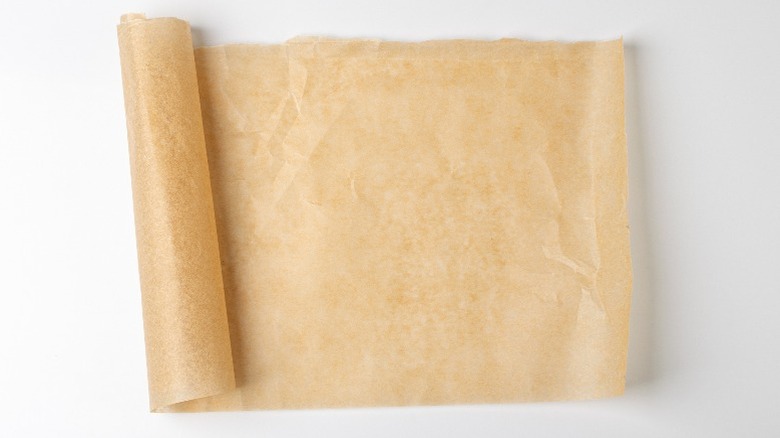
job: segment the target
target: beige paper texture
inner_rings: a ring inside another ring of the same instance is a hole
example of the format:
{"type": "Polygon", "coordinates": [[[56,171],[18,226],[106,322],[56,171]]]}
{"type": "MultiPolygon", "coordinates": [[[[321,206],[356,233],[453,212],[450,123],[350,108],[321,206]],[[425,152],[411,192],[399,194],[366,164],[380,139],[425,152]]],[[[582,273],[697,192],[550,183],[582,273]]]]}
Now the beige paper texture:
{"type": "Polygon", "coordinates": [[[299,38],[280,45],[234,45],[193,49],[188,23],[175,19],[152,19],[134,15],[124,17],[118,31],[124,79],[152,411],[192,411],[517,402],[595,398],[621,394],[624,388],[631,276],[626,205],[627,188],[623,101],[622,41],[566,43],[509,40],[406,43],[299,38]]]}

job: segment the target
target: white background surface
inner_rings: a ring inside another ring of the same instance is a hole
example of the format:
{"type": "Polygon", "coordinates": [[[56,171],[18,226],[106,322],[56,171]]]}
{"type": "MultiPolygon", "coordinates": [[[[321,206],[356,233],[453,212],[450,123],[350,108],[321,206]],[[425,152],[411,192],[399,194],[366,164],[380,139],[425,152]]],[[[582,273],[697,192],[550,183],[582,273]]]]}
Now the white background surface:
{"type": "Polygon", "coordinates": [[[197,2],[176,1],[74,2],[0,1],[0,388],[0,436],[474,436],[710,437],[725,436],[780,436],[780,282],[780,45],[780,3],[771,1],[593,1],[443,1],[402,0],[333,2],[288,0],[197,2]],[[599,39],[625,36],[632,237],[635,276],[627,391],[623,397],[601,401],[518,405],[161,415],[147,413],[146,379],[123,102],[115,28],[121,13],[132,11],[189,19],[200,43],[279,42],[300,33],[410,40],[454,37],[556,39],[599,39]]]}

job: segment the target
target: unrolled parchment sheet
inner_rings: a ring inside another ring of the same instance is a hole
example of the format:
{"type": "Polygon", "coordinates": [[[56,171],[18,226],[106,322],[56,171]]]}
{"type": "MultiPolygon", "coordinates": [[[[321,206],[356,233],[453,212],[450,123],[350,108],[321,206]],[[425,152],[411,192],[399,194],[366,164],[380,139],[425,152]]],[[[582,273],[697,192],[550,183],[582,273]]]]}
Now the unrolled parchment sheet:
{"type": "Polygon", "coordinates": [[[279,45],[233,45],[193,49],[189,25],[183,20],[126,15],[118,28],[128,127],[151,404],[152,411],[191,411],[516,402],[595,398],[622,394],[625,378],[630,286],[622,42],[437,41],[416,43],[298,38],[279,45]]]}

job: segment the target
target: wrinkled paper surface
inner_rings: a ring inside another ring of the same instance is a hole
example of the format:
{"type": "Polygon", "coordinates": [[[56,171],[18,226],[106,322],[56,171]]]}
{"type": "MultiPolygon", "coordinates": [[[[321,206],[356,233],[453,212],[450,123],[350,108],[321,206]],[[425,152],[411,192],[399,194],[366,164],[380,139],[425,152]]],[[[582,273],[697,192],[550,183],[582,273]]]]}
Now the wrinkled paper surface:
{"type": "Polygon", "coordinates": [[[622,42],[439,41],[415,43],[299,38],[280,45],[233,45],[193,49],[187,22],[127,15],[118,29],[126,103],[144,316],[151,408],[155,411],[190,411],[515,402],[595,398],[621,394],[624,388],[630,290],[622,42]]]}

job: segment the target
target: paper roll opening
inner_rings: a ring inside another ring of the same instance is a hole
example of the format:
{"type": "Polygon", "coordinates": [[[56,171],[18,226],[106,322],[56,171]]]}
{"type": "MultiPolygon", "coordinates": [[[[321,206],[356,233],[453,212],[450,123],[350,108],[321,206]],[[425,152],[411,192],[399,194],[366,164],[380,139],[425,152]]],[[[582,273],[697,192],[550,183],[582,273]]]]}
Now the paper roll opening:
{"type": "Polygon", "coordinates": [[[151,411],[164,411],[169,405],[222,393],[235,388],[235,382],[218,242],[191,33],[187,22],[173,18],[147,19],[141,14],[129,14],[122,17],[118,32],[125,100],[143,309],[151,411]]]}

